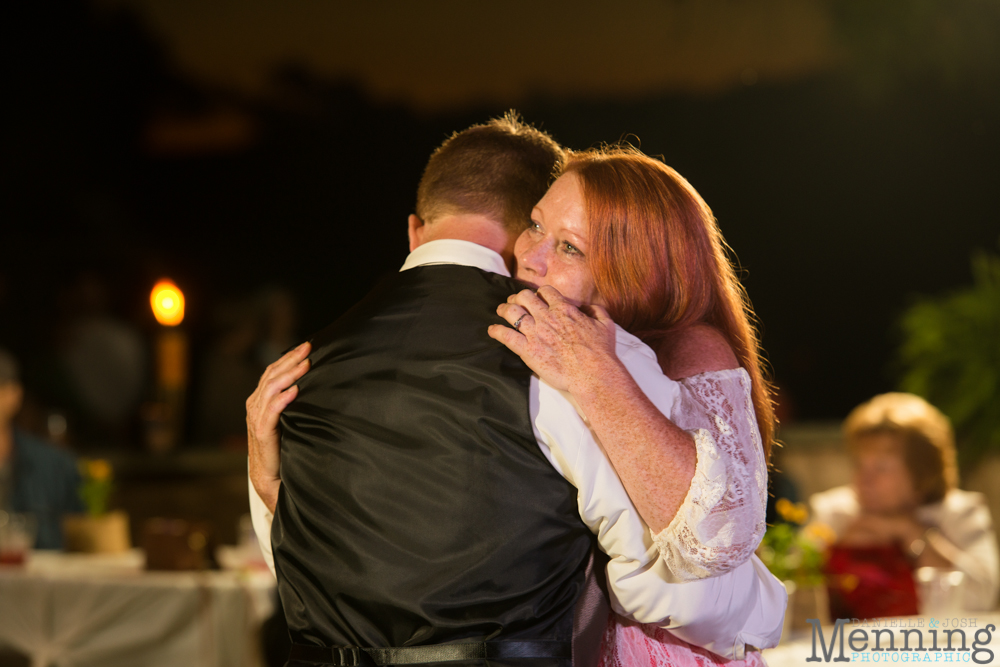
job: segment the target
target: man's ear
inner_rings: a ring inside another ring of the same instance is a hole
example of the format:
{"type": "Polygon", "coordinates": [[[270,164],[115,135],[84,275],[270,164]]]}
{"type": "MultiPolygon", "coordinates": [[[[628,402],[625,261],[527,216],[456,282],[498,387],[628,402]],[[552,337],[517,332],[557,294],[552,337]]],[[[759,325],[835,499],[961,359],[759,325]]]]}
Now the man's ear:
{"type": "Polygon", "coordinates": [[[424,242],[423,240],[426,230],[426,226],[423,220],[415,214],[410,214],[408,218],[408,227],[409,247],[410,253],[424,242]]]}

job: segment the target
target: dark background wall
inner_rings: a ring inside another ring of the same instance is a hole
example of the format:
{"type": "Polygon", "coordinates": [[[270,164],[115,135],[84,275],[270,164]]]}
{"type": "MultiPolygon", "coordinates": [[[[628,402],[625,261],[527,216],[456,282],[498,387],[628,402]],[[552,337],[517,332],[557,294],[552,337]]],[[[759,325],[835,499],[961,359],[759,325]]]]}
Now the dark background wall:
{"type": "MultiPolygon", "coordinates": [[[[837,419],[870,395],[896,387],[897,316],[916,295],[940,293],[970,282],[969,253],[998,248],[997,183],[1000,172],[1000,10],[992,2],[634,2],[612,12],[587,3],[558,3],[537,12],[519,3],[480,11],[449,2],[417,11],[395,2],[376,10],[324,2],[277,11],[255,4],[148,2],[35,2],[19,9],[8,45],[0,235],[0,342],[21,356],[35,411],[64,410],[80,447],[137,446],[138,418],[114,428],[89,421],[60,369],[60,352],[81,309],[86,280],[102,285],[101,310],[149,338],[155,328],[148,310],[148,291],[157,277],[169,275],[187,292],[192,356],[191,414],[196,416],[204,370],[224,328],[225,308],[268,286],[288,290],[298,303],[296,334],[301,338],[333,319],[406,256],[405,222],[425,158],[449,133],[514,107],[569,147],[580,148],[628,137],[684,174],[708,201],[738,258],[789,419],[837,419]],[[296,20],[276,21],[274,12],[287,11],[296,20]]],[[[205,440],[192,419],[188,440],[205,440]]]]}

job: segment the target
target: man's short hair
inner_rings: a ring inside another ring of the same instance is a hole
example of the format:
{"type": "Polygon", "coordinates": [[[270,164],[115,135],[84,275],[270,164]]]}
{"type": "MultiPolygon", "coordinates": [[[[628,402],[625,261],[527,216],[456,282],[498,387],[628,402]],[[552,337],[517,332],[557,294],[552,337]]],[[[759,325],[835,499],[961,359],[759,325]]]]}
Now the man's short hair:
{"type": "Polygon", "coordinates": [[[0,386],[12,382],[20,382],[19,367],[16,358],[4,348],[0,348],[0,386]]]}
{"type": "Polygon", "coordinates": [[[516,112],[510,111],[501,117],[454,134],[433,153],[426,167],[418,188],[416,213],[426,224],[446,215],[473,214],[482,215],[502,223],[508,231],[520,232],[528,225],[531,210],[544,194],[563,166],[564,150],[547,134],[522,122],[516,112]]]}

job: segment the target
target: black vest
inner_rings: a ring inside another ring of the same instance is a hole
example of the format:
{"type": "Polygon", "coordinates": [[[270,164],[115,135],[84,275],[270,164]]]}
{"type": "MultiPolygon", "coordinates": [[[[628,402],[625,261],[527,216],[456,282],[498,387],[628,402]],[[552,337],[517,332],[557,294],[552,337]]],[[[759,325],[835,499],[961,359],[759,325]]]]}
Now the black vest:
{"type": "MultiPolygon", "coordinates": [[[[425,645],[463,640],[572,640],[574,606],[580,593],[594,537],[579,518],[576,491],[544,458],[533,435],[528,403],[530,371],[519,358],[486,334],[488,325],[501,322],[495,307],[523,287],[510,279],[463,265],[430,265],[395,274],[313,340],[312,367],[299,383],[299,396],[282,414],[281,487],[272,532],[278,588],[294,643],[372,647],[425,645]]],[[[553,659],[519,661],[525,666],[566,664],[553,659]]]]}

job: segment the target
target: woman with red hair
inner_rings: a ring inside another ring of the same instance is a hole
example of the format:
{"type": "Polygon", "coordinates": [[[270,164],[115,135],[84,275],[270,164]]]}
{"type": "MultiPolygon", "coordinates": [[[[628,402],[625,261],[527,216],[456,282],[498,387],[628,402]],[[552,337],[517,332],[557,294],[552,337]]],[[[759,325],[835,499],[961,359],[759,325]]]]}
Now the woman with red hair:
{"type": "MultiPolygon", "coordinates": [[[[775,429],[770,384],[765,376],[749,303],[728,257],[724,240],[705,201],[678,172],[630,147],[614,147],[571,154],[564,171],[532,212],[532,226],[516,241],[517,278],[535,288],[513,296],[497,310],[516,330],[494,325],[489,333],[515,351],[547,383],[572,395],[609,458],[676,580],[688,580],[723,573],[751,558],[764,532],[767,463],[775,429]],[[667,418],[644,394],[615,355],[616,338],[635,336],[654,350],[663,372],[680,385],[680,400],[667,418]]],[[[660,627],[639,625],[615,614],[606,634],[602,665],[610,667],[717,664],[718,656],[684,643],[660,627]]],[[[762,664],[758,652],[747,653],[747,664],[762,664]]]]}

